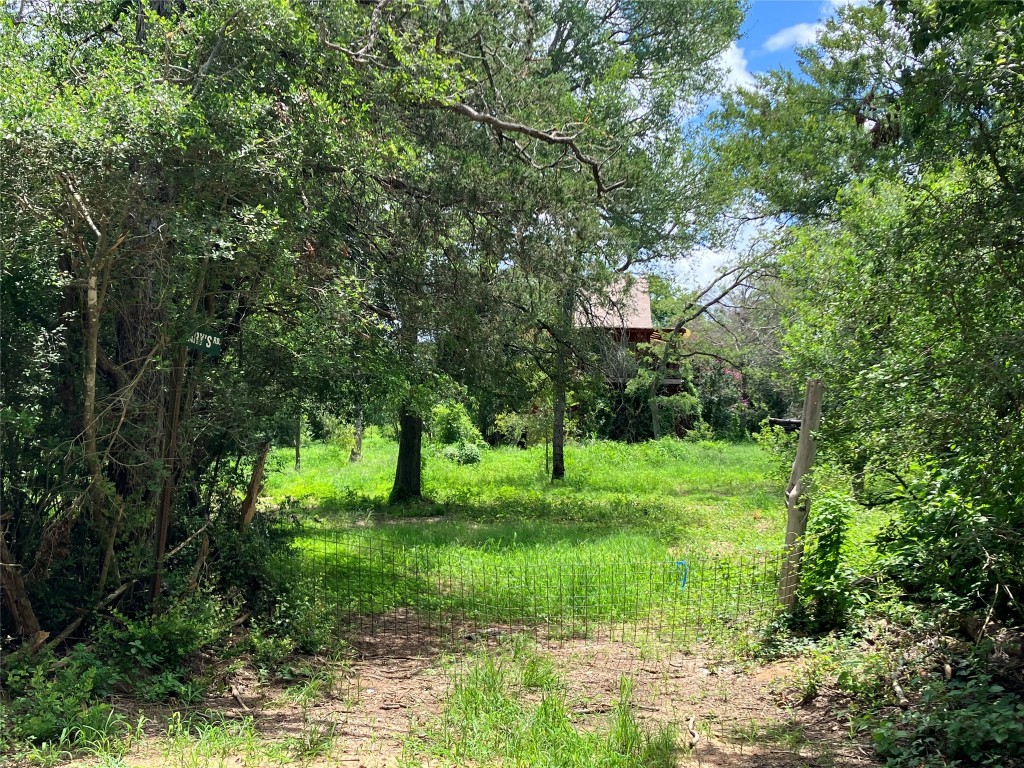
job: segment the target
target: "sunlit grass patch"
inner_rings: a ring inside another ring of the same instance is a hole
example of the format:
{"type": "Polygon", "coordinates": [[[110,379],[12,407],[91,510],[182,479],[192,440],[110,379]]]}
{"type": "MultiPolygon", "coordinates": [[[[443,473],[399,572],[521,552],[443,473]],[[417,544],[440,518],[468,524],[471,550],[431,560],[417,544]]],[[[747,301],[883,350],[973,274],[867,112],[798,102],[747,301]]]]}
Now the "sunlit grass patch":
{"type": "Polygon", "coordinates": [[[665,552],[668,546],[712,548],[718,551],[747,551],[781,544],[785,528],[780,489],[768,478],[769,460],[755,444],[691,443],[668,440],[633,445],[596,441],[566,447],[567,480],[552,484],[546,474],[543,447],[522,450],[508,447],[486,450],[479,465],[457,465],[428,449],[424,468],[424,491],[433,504],[391,508],[385,503],[394,474],[396,445],[373,435],[365,441],[363,462],[350,465],[346,451],[330,445],[306,446],[301,473],[293,470],[288,450],[277,452],[278,470],[269,476],[266,491],[271,499],[304,519],[315,516],[328,525],[366,524],[384,528],[395,540],[444,546],[584,546],[600,542],[610,535],[632,537],[632,544],[665,552]]]}
{"type": "Polygon", "coordinates": [[[214,766],[266,766],[305,765],[330,756],[336,747],[336,727],[333,722],[312,719],[304,709],[301,729],[295,734],[279,740],[267,739],[257,727],[252,717],[232,718],[217,712],[172,713],[167,725],[166,732],[159,745],[160,763],[173,768],[206,768],[214,766]]]}
{"type": "Polygon", "coordinates": [[[550,659],[522,638],[514,638],[512,644],[497,651],[478,651],[450,671],[450,687],[440,715],[407,740],[402,766],[422,765],[422,758],[429,757],[443,765],[560,766],[566,767],[611,766],[618,768],[658,768],[675,765],[678,749],[675,731],[667,726],[651,730],[637,721],[632,701],[632,680],[624,676],[620,682],[619,697],[610,714],[592,727],[581,727],[565,695],[565,684],[550,659]]]}

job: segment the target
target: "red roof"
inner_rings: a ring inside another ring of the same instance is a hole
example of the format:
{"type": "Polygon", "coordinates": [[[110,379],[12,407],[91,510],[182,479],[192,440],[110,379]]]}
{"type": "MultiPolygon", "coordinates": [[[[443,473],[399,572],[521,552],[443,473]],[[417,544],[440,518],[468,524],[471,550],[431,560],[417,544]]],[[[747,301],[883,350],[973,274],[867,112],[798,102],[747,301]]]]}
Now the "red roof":
{"type": "Polygon", "coordinates": [[[595,302],[577,318],[578,325],[599,328],[634,330],[653,330],[653,326],[648,285],[646,277],[629,278],[625,276],[617,279],[610,289],[611,305],[595,302]]]}

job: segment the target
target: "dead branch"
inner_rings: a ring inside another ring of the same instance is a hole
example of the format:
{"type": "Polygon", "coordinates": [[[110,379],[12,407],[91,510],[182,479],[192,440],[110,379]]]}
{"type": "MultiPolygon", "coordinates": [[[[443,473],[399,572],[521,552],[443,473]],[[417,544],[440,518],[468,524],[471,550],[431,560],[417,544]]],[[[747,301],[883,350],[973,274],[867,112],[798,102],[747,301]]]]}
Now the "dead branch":
{"type": "Polygon", "coordinates": [[[488,125],[500,133],[505,132],[527,136],[547,144],[565,147],[581,165],[590,168],[599,197],[625,186],[626,181],[622,180],[608,184],[604,183],[601,173],[602,163],[584,153],[577,142],[578,134],[565,134],[556,130],[546,131],[521,123],[500,118],[496,116],[480,112],[466,104],[458,103],[447,104],[435,101],[430,106],[458,114],[480,124],[488,125]]]}
{"type": "Polygon", "coordinates": [[[197,96],[202,82],[222,49],[228,31],[235,18],[239,15],[240,11],[236,11],[225,23],[221,29],[208,57],[196,74],[192,90],[192,99],[197,96]]]}
{"type": "Polygon", "coordinates": [[[90,615],[112,603],[127,591],[139,579],[133,579],[123,584],[98,603],[91,609],[84,612],[46,645],[46,649],[51,649],[57,646],[69,637],[83,622],[90,615]]]}

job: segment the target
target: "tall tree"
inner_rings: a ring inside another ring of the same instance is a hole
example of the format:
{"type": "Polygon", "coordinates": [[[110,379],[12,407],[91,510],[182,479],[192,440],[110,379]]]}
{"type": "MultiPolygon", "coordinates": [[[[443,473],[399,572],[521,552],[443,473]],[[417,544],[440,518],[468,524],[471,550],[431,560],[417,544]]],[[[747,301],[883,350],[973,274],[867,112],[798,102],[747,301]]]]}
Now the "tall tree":
{"type": "Polygon", "coordinates": [[[801,373],[824,375],[831,405],[822,428],[828,451],[876,480],[863,487],[865,503],[892,503],[900,519],[887,544],[898,577],[914,590],[950,593],[1000,614],[1021,616],[1019,596],[1024,579],[1019,556],[1024,476],[1013,458],[1024,454],[1021,414],[1022,256],[1020,236],[1024,166],[1019,119],[1024,93],[1014,69],[1024,44],[1024,13],[1014,5],[912,1],[845,10],[803,54],[805,81],[777,73],[762,80],[759,91],[740,94],[725,110],[737,129],[725,136],[719,150],[728,164],[739,164],[750,194],[744,202],[770,216],[789,216],[796,226],[785,233],[784,275],[795,292],[795,321],[788,334],[788,353],[801,373]]]}

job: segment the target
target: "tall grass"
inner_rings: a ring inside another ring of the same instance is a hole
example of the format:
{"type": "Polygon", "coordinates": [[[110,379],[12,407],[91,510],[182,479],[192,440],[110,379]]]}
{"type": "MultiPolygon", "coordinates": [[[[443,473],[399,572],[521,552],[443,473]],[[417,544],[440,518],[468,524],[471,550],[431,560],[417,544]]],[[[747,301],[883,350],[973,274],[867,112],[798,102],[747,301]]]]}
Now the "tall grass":
{"type": "Polygon", "coordinates": [[[485,451],[480,464],[459,466],[428,450],[424,470],[424,489],[432,504],[391,509],[386,502],[393,476],[397,449],[394,443],[372,435],[365,441],[363,462],[350,465],[346,452],[327,444],[306,447],[301,473],[291,468],[289,451],[276,453],[278,469],[268,478],[267,493],[273,501],[340,526],[362,523],[376,526],[396,543],[479,550],[536,547],[552,550],[589,546],[597,558],[604,552],[652,554],[694,548],[727,553],[779,546],[785,533],[780,488],[768,477],[772,462],[753,444],[691,443],[668,440],[631,445],[598,441],[566,447],[567,480],[552,484],[544,471],[544,448],[501,448],[485,451]]]}
{"type": "Polygon", "coordinates": [[[376,532],[310,530],[298,538],[310,587],[334,607],[340,619],[361,626],[361,632],[387,631],[381,620],[370,618],[401,609],[414,609],[418,627],[442,633],[476,625],[543,626],[547,636],[634,635],[655,632],[659,637],[681,639],[715,623],[739,621],[752,626],[764,621],[773,608],[780,558],[778,553],[725,557],[716,556],[675,561],[659,553],[636,549],[622,552],[600,546],[550,549],[541,547],[444,549],[433,546],[397,546],[376,532]]]}
{"type": "Polygon", "coordinates": [[[674,730],[666,727],[651,731],[637,721],[631,700],[632,684],[629,678],[622,678],[618,700],[609,716],[595,728],[580,728],[565,693],[565,684],[551,660],[538,652],[529,642],[516,637],[511,645],[497,652],[476,652],[466,663],[451,672],[451,682],[441,715],[425,725],[420,735],[408,739],[402,765],[408,767],[422,765],[424,756],[445,765],[551,766],[561,768],[661,768],[676,765],[677,741],[674,730]]]}
{"type": "MultiPolygon", "coordinates": [[[[387,505],[397,446],[377,436],[367,437],[363,463],[349,464],[347,453],[329,445],[308,446],[301,473],[283,466],[292,456],[283,451],[267,486],[269,496],[302,523],[295,536],[305,571],[340,614],[373,615],[408,607],[436,616],[443,612],[472,621],[569,624],[573,633],[595,622],[703,623],[708,617],[760,617],[773,594],[775,559],[784,538],[785,512],[777,464],[755,444],[689,443],[671,439],[634,445],[596,441],[567,447],[567,481],[552,484],[544,472],[544,448],[486,450],[479,464],[460,466],[427,449],[423,483],[431,503],[394,507],[387,505]],[[684,568],[690,581],[682,590],[684,568]]],[[[866,541],[878,522],[863,514],[855,522],[850,536],[855,546],[866,541]]]]}

